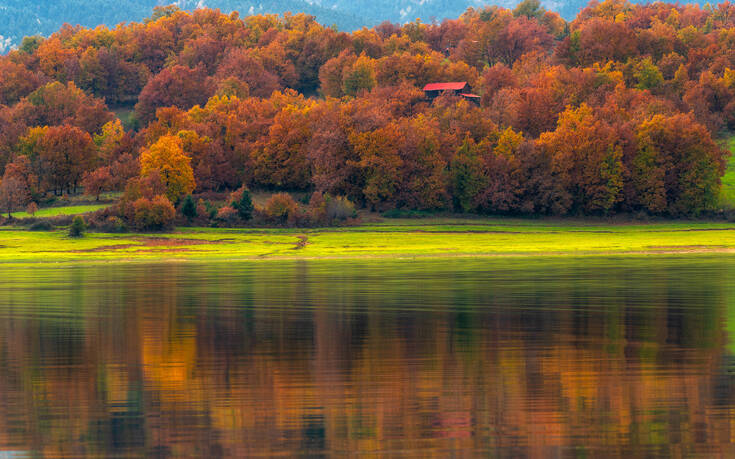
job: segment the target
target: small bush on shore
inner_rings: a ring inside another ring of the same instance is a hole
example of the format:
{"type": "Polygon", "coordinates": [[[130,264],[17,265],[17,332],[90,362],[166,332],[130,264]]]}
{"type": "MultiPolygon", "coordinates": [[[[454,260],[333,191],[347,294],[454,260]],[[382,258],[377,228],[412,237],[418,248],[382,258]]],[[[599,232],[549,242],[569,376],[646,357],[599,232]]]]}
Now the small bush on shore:
{"type": "Polygon", "coordinates": [[[292,224],[297,220],[298,204],[288,193],[276,193],[266,203],[264,211],[265,212],[265,216],[269,222],[277,224],[292,224]]]}
{"type": "Polygon", "coordinates": [[[151,199],[143,197],[135,201],[133,205],[134,211],[134,224],[137,230],[162,230],[168,228],[173,224],[176,213],[175,209],[169,200],[164,195],[158,195],[151,199]]]}
{"type": "Polygon", "coordinates": [[[338,220],[343,221],[349,218],[355,218],[357,214],[356,212],[355,205],[350,200],[343,196],[332,197],[330,196],[327,200],[327,215],[330,221],[338,220]]]}
{"type": "Polygon", "coordinates": [[[36,212],[38,212],[38,206],[35,202],[31,202],[27,207],[26,209],[26,213],[30,215],[32,216],[30,217],[35,217],[36,212]]]}
{"type": "Polygon", "coordinates": [[[83,217],[78,215],[73,218],[72,223],[69,230],[69,236],[71,237],[78,238],[83,237],[85,230],[86,232],[87,226],[83,217]]]}
{"type": "Polygon", "coordinates": [[[216,215],[216,219],[224,224],[229,225],[236,223],[239,217],[238,212],[236,209],[230,206],[225,206],[220,208],[216,215]]]}
{"type": "Polygon", "coordinates": [[[55,229],[54,225],[53,225],[49,222],[45,220],[41,220],[41,221],[34,222],[29,228],[30,231],[51,231],[55,229]]]}

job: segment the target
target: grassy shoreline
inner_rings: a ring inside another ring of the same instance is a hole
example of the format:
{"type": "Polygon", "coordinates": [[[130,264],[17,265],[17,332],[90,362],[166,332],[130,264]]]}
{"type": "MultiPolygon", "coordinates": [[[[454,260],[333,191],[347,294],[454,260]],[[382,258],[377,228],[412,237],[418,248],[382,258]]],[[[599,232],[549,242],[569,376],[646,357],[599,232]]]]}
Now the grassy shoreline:
{"type": "Polygon", "coordinates": [[[711,222],[616,223],[608,224],[587,221],[500,219],[427,219],[387,219],[383,222],[343,228],[287,229],[241,229],[181,228],[172,233],[154,234],[118,234],[90,233],[81,239],[68,238],[65,231],[33,232],[8,228],[0,230],[0,264],[190,261],[278,260],[323,259],[484,257],[534,257],[735,253],[735,224],[711,222]]]}

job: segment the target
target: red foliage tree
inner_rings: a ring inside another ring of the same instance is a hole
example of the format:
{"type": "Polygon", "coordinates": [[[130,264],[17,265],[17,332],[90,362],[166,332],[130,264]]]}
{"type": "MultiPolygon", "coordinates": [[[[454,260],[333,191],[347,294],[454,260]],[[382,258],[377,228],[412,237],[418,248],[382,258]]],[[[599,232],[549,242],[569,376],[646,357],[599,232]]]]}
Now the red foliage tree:
{"type": "Polygon", "coordinates": [[[141,92],[136,107],[136,112],[140,120],[146,124],[154,119],[157,108],[173,106],[186,110],[195,105],[203,105],[213,93],[213,88],[206,76],[205,72],[200,69],[193,69],[179,65],[176,65],[163,70],[149,81],[141,92]]]}
{"type": "Polygon", "coordinates": [[[63,191],[76,191],[84,174],[93,168],[96,157],[96,148],[89,134],[74,126],[65,125],[49,127],[40,139],[39,144],[40,151],[39,155],[40,159],[45,166],[43,180],[51,190],[58,194],[63,191]]]}
{"type": "Polygon", "coordinates": [[[112,190],[114,184],[114,180],[112,176],[110,166],[103,166],[85,175],[82,181],[82,185],[84,189],[84,193],[91,196],[95,196],[95,198],[98,202],[101,193],[112,190]]]}

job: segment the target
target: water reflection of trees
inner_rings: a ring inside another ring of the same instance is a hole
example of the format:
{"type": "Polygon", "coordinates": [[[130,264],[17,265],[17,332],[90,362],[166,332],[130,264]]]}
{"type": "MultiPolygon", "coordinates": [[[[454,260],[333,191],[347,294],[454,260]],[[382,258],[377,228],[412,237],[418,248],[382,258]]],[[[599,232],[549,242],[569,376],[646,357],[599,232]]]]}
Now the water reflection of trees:
{"type": "Polygon", "coordinates": [[[34,450],[50,456],[134,454],[207,457],[362,451],[397,453],[424,450],[422,455],[446,456],[449,450],[460,448],[493,454],[545,457],[559,452],[679,455],[728,453],[733,415],[732,357],[726,350],[722,320],[732,296],[727,287],[727,265],[703,271],[664,266],[599,267],[597,274],[566,265],[549,269],[512,266],[503,271],[469,266],[339,266],[295,264],[235,267],[173,266],[77,269],[70,274],[53,271],[11,279],[23,287],[10,292],[0,287],[0,301],[6,316],[0,323],[0,438],[1,449],[34,450]]]}

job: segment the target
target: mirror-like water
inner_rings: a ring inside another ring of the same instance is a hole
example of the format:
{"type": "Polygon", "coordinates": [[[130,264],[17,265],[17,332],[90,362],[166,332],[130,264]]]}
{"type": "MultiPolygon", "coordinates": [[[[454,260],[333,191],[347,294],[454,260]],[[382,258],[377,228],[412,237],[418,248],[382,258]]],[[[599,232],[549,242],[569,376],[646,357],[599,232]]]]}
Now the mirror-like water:
{"type": "Polygon", "coordinates": [[[357,452],[383,456],[597,457],[604,456],[732,456],[735,433],[735,349],[729,336],[735,329],[735,257],[693,256],[528,260],[468,260],[125,265],[0,268],[0,457],[47,456],[88,457],[171,457],[326,456],[357,452]]]}

